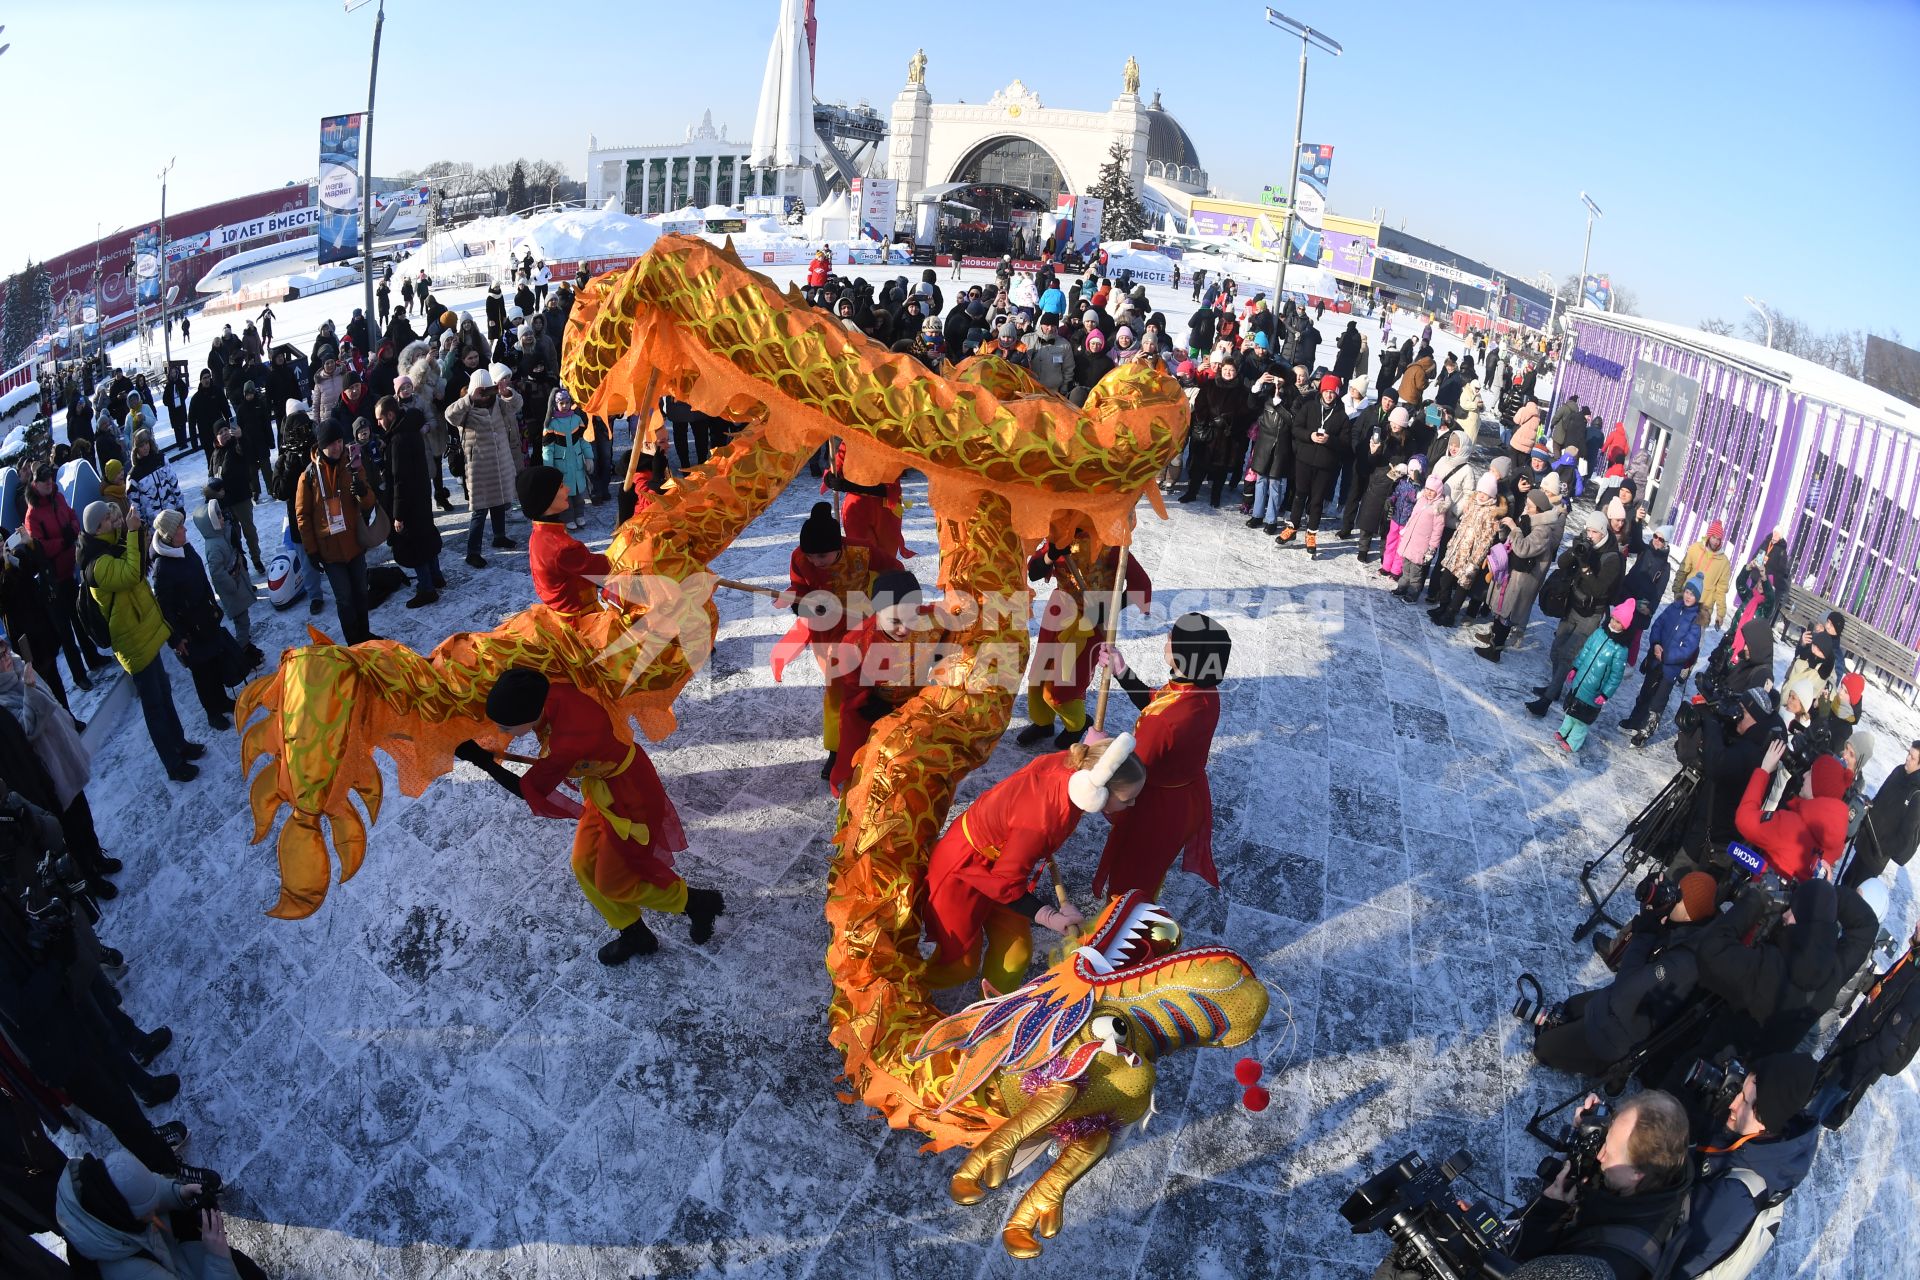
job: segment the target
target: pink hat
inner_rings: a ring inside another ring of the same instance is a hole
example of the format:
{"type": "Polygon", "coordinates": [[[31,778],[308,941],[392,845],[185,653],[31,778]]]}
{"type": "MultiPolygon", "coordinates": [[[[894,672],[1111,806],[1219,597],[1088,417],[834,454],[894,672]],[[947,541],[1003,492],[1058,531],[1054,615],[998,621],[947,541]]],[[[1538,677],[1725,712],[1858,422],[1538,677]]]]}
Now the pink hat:
{"type": "Polygon", "coordinates": [[[1434,492],[1439,492],[1443,490],[1444,486],[1444,482],[1443,477],[1436,473],[1429,477],[1424,487],[1427,491],[1434,492]]]}
{"type": "Polygon", "coordinates": [[[1636,602],[1632,599],[1627,599],[1612,607],[1609,611],[1609,618],[1623,630],[1631,627],[1635,618],[1636,608],[1636,602]]]}
{"type": "Polygon", "coordinates": [[[1623,503],[1617,497],[1610,500],[1605,509],[1605,517],[1609,520],[1624,520],[1626,516],[1626,510],[1623,503]]]}
{"type": "Polygon", "coordinates": [[[1490,470],[1479,481],[1476,486],[1476,492],[1489,497],[1497,497],[1499,492],[1499,476],[1490,470]]]}

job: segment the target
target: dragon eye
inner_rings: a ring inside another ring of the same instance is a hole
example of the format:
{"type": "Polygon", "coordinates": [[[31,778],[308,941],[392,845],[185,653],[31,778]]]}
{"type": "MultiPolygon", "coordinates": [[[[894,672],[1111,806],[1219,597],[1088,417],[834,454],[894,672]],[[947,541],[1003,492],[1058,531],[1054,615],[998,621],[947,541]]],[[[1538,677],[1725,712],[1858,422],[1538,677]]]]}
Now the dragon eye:
{"type": "Polygon", "coordinates": [[[1103,1039],[1125,1040],[1128,1030],[1127,1023],[1117,1016],[1102,1014],[1091,1020],[1091,1030],[1096,1037],[1103,1039]]]}

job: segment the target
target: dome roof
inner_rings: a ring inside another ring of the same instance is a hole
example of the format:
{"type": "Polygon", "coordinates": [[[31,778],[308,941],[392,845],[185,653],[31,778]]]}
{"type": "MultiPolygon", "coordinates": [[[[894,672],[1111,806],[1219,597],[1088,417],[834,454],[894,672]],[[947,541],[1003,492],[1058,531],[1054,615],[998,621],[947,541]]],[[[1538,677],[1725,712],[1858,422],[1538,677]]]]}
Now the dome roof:
{"type": "Polygon", "coordinates": [[[1146,111],[1149,121],[1148,160],[1200,168],[1201,162],[1189,135],[1173,116],[1162,107],[1158,91],[1146,111]]]}

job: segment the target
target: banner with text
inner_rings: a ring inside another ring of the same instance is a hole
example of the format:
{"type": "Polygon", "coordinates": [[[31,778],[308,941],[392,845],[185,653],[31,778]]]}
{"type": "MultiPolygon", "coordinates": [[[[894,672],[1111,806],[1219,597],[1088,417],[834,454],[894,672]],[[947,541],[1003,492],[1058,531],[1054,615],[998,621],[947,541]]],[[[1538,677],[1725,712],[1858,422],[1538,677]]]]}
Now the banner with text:
{"type": "Polygon", "coordinates": [[[1596,308],[1603,311],[1608,310],[1611,293],[1610,277],[1605,275],[1594,275],[1590,274],[1585,277],[1584,293],[1587,301],[1596,308]]]}
{"type": "Polygon", "coordinates": [[[133,247],[136,299],[139,306],[155,305],[160,300],[160,241],[157,229],[149,228],[134,237],[133,247]]]}
{"type": "Polygon", "coordinates": [[[361,113],[323,117],[321,123],[319,164],[317,182],[320,216],[318,227],[318,263],[322,265],[354,258],[360,254],[359,237],[360,188],[359,159],[363,117],[361,113]]]}
{"type": "Polygon", "coordinates": [[[1297,158],[1298,170],[1296,205],[1289,260],[1294,265],[1321,266],[1324,233],[1323,228],[1333,146],[1320,144],[1302,144],[1297,158]]]}
{"type": "Polygon", "coordinates": [[[1104,198],[1081,194],[1077,199],[1074,215],[1075,236],[1072,243],[1085,259],[1093,259],[1099,251],[1104,214],[1104,198]]]}
{"type": "Polygon", "coordinates": [[[892,241],[898,214],[898,180],[872,177],[854,177],[851,183],[851,201],[857,213],[860,238],[888,242],[892,241]]]}

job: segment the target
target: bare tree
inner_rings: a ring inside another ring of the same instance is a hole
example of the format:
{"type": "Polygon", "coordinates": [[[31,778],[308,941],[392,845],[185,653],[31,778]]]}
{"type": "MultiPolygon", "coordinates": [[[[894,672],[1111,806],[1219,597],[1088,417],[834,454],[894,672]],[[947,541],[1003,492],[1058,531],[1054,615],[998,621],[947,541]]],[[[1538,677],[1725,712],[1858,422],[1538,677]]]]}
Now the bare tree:
{"type": "Polygon", "coordinates": [[[1701,320],[1697,327],[1703,332],[1717,336],[1735,336],[1735,327],[1731,322],[1719,317],[1709,317],[1701,320]]]}

